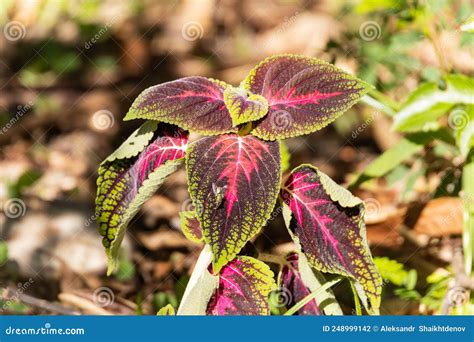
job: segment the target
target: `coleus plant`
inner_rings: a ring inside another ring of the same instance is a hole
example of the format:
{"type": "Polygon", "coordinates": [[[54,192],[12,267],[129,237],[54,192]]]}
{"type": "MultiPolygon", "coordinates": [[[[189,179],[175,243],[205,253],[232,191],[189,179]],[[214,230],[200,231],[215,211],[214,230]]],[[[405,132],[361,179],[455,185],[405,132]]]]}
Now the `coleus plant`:
{"type": "MultiPolygon", "coordinates": [[[[282,140],[315,132],[332,122],[370,90],[369,85],[332,65],[315,58],[292,55],[278,55],[266,59],[256,66],[238,87],[204,77],[187,77],[148,88],[139,95],[124,119],[143,119],[148,120],[111,155],[102,163],[99,170],[96,214],[109,262],[109,274],[114,269],[118,252],[128,224],[142,205],[158,188],[169,174],[185,163],[189,192],[195,210],[180,213],[183,234],[189,239],[207,244],[195,268],[178,313],[219,315],[234,314],[266,315],[270,313],[269,294],[276,288],[275,277],[269,266],[254,256],[242,255],[242,248],[262,230],[276,208],[281,208],[290,234],[299,250],[289,255],[281,265],[278,285],[291,297],[293,305],[320,290],[330,296],[328,284],[324,285],[318,272],[338,274],[349,278],[369,313],[378,313],[382,281],[374,265],[366,239],[363,202],[336,183],[314,166],[302,165],[286,174],[282,185],[282,140]],[[188,144],[188,131],[200,134],[201,138],[188,144]]],[[[321,307],[321,300],[315,296],[298,309],[299,314],[328,314],[328,308],[321,307]]]]}

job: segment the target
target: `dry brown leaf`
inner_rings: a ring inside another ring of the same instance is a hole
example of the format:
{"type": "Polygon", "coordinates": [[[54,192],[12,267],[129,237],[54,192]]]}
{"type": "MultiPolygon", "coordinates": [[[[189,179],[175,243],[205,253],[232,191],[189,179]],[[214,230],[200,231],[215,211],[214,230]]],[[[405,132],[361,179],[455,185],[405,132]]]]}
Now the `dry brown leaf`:
{"type": "Polygon", "coordinates": [[[367,236],[368,241],[371,246],[378,247],[396,247],[401,245],[404,240],[399,231],[400,226],[403,224],[403,216],[399,214],[401,211],[398,214],[388,218],[382,222],[373,224],[369,224],[366,226],[367,236]]]}
{"type": "Polygon", "coordinates": [[[148,249],[154,251],[162,249],[171,249],[188,248],[192,248],[196,246],[196,244],[186,239],[182,233],[176,231],[168,230],[160,230],[150,233],[139,233],[138,238],[143,245],[148,249]]]}
{"type": "Polygon", "coordinates": [[[178,203],[172,201],[166,197],[161,195],[156,195],[151,198],[143,205],[142,209],[145,215],[147,225],[151,226],[155,224],[158,220],[163,219],[170,219],[178,215],[179,211],[181,211],[181,205],[178,203]]]}
{"type": "Polygon", "coordinates": [[[455,234],[461,234],[463,227],[463,205],[461,199],[454,197],[442,197],[429,201],[428,203],[422,210],[419,217],[414,226],[414,231],[419,234],[425,234],[431,236],[445,236],[455,234]]]}

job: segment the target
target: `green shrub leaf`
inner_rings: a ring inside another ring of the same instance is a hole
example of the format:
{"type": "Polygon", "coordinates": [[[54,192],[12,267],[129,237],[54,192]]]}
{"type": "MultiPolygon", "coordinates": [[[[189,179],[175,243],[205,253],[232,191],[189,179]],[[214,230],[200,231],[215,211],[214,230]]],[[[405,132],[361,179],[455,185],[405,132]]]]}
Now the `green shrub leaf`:
{"type": "Polygon", "coordinates": [[[394,126],[396,130],[404,132],[415,132],[429,129],[437,125],[436,120],[456,104],[474,104],[474,80],[468,77],[461,75],[449,75],[445,77],[446,89],[440,89],[437,83],[433,82],[423,84],[416,90],[412,93],[402,106],[401,110],[395,116],[394,126]]]}

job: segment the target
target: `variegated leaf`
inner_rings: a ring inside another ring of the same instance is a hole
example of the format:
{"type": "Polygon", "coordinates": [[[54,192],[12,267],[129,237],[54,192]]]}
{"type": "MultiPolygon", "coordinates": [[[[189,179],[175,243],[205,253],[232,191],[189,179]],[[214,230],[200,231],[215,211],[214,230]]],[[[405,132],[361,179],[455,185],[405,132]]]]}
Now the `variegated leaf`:
{"type": "Polygon", "coordinates": [[[265,98],[260,95],[248,94],[246,90],[242,88],[229,87],[224,90],[224,101],[229,111],[234,127],[244,123],[258,120],[267,114],[268,108],[268,104],[265,98]]]}
{"type": "Polygon", "coordinates": [[[293,137],[314,132],[324,127],[332,122],[353,105],[365,94],[370,90],[371,86],[353,76],[330,64],[315,58],[295,55],[277,55],[264,60],[252,70],[243,83],[244,88],[254,94],[259,94],[268,100],[269,107],[268,114],[257,124],[251,134],[266,140],[272,140],[293,137]]]}
{"type": "Polygon", "coordinates": [[[213,252],[213,266],[216,274],[229,261],[233,259],[246,243],[263,227],[270,216],[276,201],[281,178],[280,157],[278,142],[266,142],[250,135],[240,136],[231,134],[214,137],[205,137],[190,145],[187,153],[186,164],[189,190],[206,243],[210,244],[213,252]]]}
{"type": "MultiPolygon", "coordinates": [[[[291,307],[303,299],[311,293],[310,290],[304,282],[299,269],[299,257],[298,253],[290,253],[287,257],[287,263],[283,267],[280,274],[279,282],[282,292],[286,295],[287,301],[284,303],[287,308],[291,307]]],[[[316,298],[303,306],[298,312],[299,315],[321,315],[323,314],[318,304],[316,298]]]]}
{"type": "Polygon", "coordinates": [[[233,127],[231,118],[224,102],[224,90],[228,85],[223,82],[196,76],[183,78],[151,87],[143,91],[137,98],[132,105],[124,120],[136,119],[138,118],[154,120],[174,124],[182,128],[206,135],[213,135],[238,131],[233,127]]]}
{"type": "Polygon", "coordinates": [[[168,175],[176,170],[184,161],[184,155],[187,144],[187,132],[162,124],[151,136],[153,125],[147,125],[148,129],[140,128],[116,151],[102,163],[99,169],[99,176],[97,182],[98,187],[96,201],[96,217],[109,260],[109,268],[108,273],[112,272],[120,245],[124,236],[126,227],[145,201],[152,196],[168,175]],[[148,139],[153,141],[146,147],[148,139]]]}
{"type": "Polygon", "coordinates": [[[265,263],[251,257],[243,256],[239,256],[223,267],[219,275],[219,283],[218,287],[214,292],[208,304],[207,311],[207,315],[269,315],[270,311],[268,300],[268,295],[276,286],[273,273],[265,263]]]}
{"type": "Polygon", "coordinates": [[[327,175],[310,165],[302,165],[293,170],[284,187],[281,194],[284,201],[284,216],[290,232],[294,239],[299,245],[313,267],[320,271],[345,275],[354,278],[364,290],[374,312],[378,312],[382,287],[382,280],[373,262],[366,238],[364,219],[364,206],[362,201],[334,182],[327,175]]]}
{"type": "Polygon", "coordinates": [[[185,211],[179,213],[180,219],[180,225],[183,233],[188,240],[199,243],[203,241],[203,237],[201,228],[198,220],[194,211],[185,211]]]}

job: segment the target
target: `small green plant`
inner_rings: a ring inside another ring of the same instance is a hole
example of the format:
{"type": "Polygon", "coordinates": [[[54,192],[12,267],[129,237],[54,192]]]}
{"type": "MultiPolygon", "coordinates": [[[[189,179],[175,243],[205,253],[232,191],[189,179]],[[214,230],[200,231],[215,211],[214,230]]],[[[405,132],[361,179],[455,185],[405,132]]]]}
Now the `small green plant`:
{"type": "Polygon", "coordinates": [[[394,260],[384,257],[374,257],[374,262],[381,275],[386,284],[391,284],[395,286],[394,293],[396,295],[402,299],[407,300],[418,300],[421,296],[415,289],[417,282],[417,273],[415,269],[407,270],[405,269],[404,265],[394,260]]]}
{"type": "Polygon", "coordinates": [[[254,68],[238,88],[220,81],[201,77],[187,77],[146,89],[133,103],[124,120],[147,119],[143,125],[100,165],[97,198],[97,216],[105,248],[110,261],[109,274],[115,268],[117,254],[127,226],[140,207],[158,188],[169,174],[185,163],[189,192],[195,210],[180,213],[183,234],[191,240],[206,243],[182,300],[178,313],[219,315],[234,314],[264,315],[271,313],[268,296],[276,287],[274,274],[261,259],[242,254],[242,248],[261,231],[271,217],[279,198],[281,207],[289,232],[299,249],[285,258],[277,257],[281,270],[278,280],[279,288],[292,299],[284,304],[291,307],[286,313],[315,314],[335,312],[335,308],[320,306],[324,296],[330,296],[329,287],[338,282],[339,278],[327,283],[316,277],[311,269],[348,277],[369,313],[378,313],[382,281],[375,267],[366,241],[363,202],[312,165],[302,165],[286,174],[282,185],[282,165],[288,164],[280,140],[311,133],[328,125],[359,100],[372,87],[326,62],[303,56],[281,55],[268,58],[254,68]],[[205,136],[188,144],[188,130],[205,136]]]}
{"type": "MultiPolygon", "coordinates": [[[[474,79],[461,74],[447,74],[438,81],[423,83],[415,90],[397,110],[394,115],[394,129],[404,134],[403,139],[376,159],[361,173],[352,182],[350,188],[358,187],[365,182],[375,178],[390,177],[396,173],[399,179],[401,174],[406,180],[406,194],[413,187],[414,177],[441,175],[439,185],[431,194],[432,198],[444,196],[457,196],[461,198],[464,206],[463,252],[464,258],[464,274],[472,277],[474,254],[474,79]],[[398,173],[399,167],[405,163],[412,163],[418,167],[405,168],[405,172],[398,173]]],[[[451,221],[451,217],[443,217],[447,225],[451,221]]]]}

